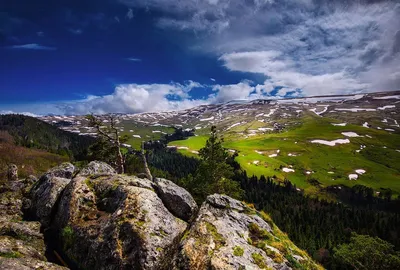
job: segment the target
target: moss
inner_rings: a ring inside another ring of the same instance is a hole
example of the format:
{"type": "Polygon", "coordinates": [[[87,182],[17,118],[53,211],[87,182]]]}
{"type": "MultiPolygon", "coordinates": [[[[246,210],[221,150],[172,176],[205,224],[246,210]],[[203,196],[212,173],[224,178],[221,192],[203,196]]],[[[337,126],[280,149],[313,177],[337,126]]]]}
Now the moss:
{"type": "Polygon", "coordinates": [[[253,240],[252,242],[251,238],[247,238],[247,243],[251,245],[253,245],[253,240]]]}
{"type": "Polygon", "coordinates": [[[290,266],[296,269],[306,270],[306,268],[297,261],[291,254],[287,254],[286,256],[285,254],[285,257],[288,261],[290,264],[290,266]]]}
{"type": "Polygon", "coordinates": [[[86,184],[88,188],[92,191],[94,190],[94,184],[91,180],[90,177],[86,179],[85,179],[84,183],[86,184]]]}
{"type": "Polygon", "coordinates": [[[7,258],[20,258],[24,256],[19,252],[17,251],[12,251],[10,252],[0,252],[0,257],[7,258]]]}
{"type": "Polygon", "coordinates": [[[270,216],[264,212],[262,211],[258,212],[257,213],[258,217],[259,216],[265,221],[271,225],[273,224],[273,222],[270,216]]]}
{"type": "Polygon", "coordinates": [[[164,237],[168,236],[168,233],[162,229],[158,231],[160,232],[160,234],[164,237]]]}
{"type": "Polygon", "coordinates": [[[263,256],[261,254],[257,253],[252,253],[252,257],[254,262],[259,268],[264,269],[268,267],[263,256]]]}
{"type": "Polygon", "coordinates": [[[242,248],[239,246],[235,246],[233,250],[234,257],[235,256],[241,256],[239,257],[243,256],[244,252],[243,248],[242,248]]]}
{"type": "Polygon", "coordinates": [[[75,237],[73,229],[71,226],[65,226],[61,233],[63,241],[64,246],[64,250],[68,250],[69,249],[73,246],[75,239],[75,237]]]}
{"type": "Polygon", "coordinates": [[[143,227],[144,226],[146,222],[143,220],[139,220],[135,222],[136,225],[140,227],[143,227]]]}
{"type": "Polygon", "coordinates": [[[271,246],[277,249],[282,253],[284,254],[288,254],[288,249],[284,243],[280,242],[273,242],[272,241],[271,246]]]}
{"type": "Polygon", "coordinates": [[[269,248],[266,248],[265,251],[268,257],[270,257],[275,263],[279,263],[279,264],[283,262],[284,261],[283,257],[280,253],[276,252],[273,250],[269,248]]]}
{"type": "Polygon", "coordinates": [[[184,241],[189,235],[190,231],[189,230],[185,231],[185,232],[182,238],[181,237],[181,241],[184,241]]]}
{"type": "Polygon", "coordinates": [[[251,235],[252,240],[254,238],[261,240],[264,240],[271,239],[272,235],[266,230],[265,229],[261,229],[256,223],[250,223],[248,227],[251,235]]]}
{"type": "Polygon", "coordinates": [[[224,238],[221,234],[219,234],[215,226],[212,224],[208,222],[206,222],[206,226],[207,230],[212,236],[214,241],[215,241],[217,251],[221,246],[225,245],[226,242],[224,238]]]}

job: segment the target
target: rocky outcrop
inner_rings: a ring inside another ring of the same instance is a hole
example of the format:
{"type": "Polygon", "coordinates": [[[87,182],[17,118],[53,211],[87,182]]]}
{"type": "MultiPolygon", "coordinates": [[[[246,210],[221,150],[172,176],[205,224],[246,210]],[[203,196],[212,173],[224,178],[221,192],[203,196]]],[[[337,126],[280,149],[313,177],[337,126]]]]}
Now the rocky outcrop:
{"type": "Polygon", "coordinates": [[[40,221],[43,226],[48,227],[50,223],[51,219],[52,211],[55,205],[58,200],[61,193],[70,181],[75,171],[75,167],[69,163],[64,163],[50,170],[40,178],[38,182],[33,186],[30,192],[30,196],[31,202],[29,211],[30,215],[35,216],[40,221]]]}
{"type": "Polygon", "coordinates": [[[195,201],[188,191],[178,186],[172,182],[168,180],[160,178],[154,178],[154,186],[159,196],[167,208],[171,213],[180,218],[188,222],[191,220],[196,213],[198,209],[197,205],[195,201]]]}
{"type": "Polygon", "coordinates": [[[76,177],[69,183],[64,192],[59,205],[55,219],[55,226],[59,232],[65,253],[83,269],[169,269],[168,265],[177,249],[178,244],[188,224],[174,215],[164,206],[163,202],[157,195],[153,188],[152,182],[146,179],[141,179],[131,176],[118,175],[100,176],[94,175],[90,177],[76,177]]]}
{"type": "Polygon", "coordinates": [[[8,182],[1,186],[0,197],[0,210],[1,214],[0,219],[0,269],[14,270],[27,269],[67,269],[60,266],[46,261],[45,252],[44,236],[40,232],[40,223],[23,221],[23,214],[21,210],[24,199],[23,195],[25,194],[31,183],[35,181],[34,177],[29,177],[25,180],[17,180],[8,182]]]}
{"type": "MultiPolygon", "coordinates": [[[[305,253],[297,248],[273,223],[268,216],[255,210],[244,203],[223,195],[216,194],[209,196],[200,209],[187,191],[168,180],[156,178],[152,181],[131,176],[115,174],[114,170],[106,164],[92,161],[87,167],[78,172],[68,163],[49,171],[34,185],[30,193],[32,200],[32,208],[44,227],[51,231],[58,245],[58,249],[65,259],[80,269],[245,269],[290,269],[295,268],[316,269],[319,267],[305,253]]],[[[33,248],[23,246],[20,239],[11,239],[9,233],[0,238],[0,250],[17,250],[24,260],[14,261],[3,260],[4,265],[20,269],[35,262],[47,269],[52,269],[53,265],[47,267],[43,254],[44,246],[38,223],[31,223],[31,230],[24,233],[37,237],[31,240],[33,248]]],[[[21,229],[17,226],[4,223],[0,231],[16,231],[21,232],[29,228],[21,229]]]]}
{"type": "Polygon", "coordinates": [[[180,250],[177,261],[177,269],[280,269],[291,269],[300,265],[300,262],[296,262],[295,256],[307,266],[307,269],[316,269],[318,268],[305,253],[293,245],[287,238],[272,222],[267,215],[256,211],[243,203],[233,199],[227,196],[215,194],[208,197],[206,201],[200,208],[197,219],[193,223],[191,228],[182,241],[180,250]]]}

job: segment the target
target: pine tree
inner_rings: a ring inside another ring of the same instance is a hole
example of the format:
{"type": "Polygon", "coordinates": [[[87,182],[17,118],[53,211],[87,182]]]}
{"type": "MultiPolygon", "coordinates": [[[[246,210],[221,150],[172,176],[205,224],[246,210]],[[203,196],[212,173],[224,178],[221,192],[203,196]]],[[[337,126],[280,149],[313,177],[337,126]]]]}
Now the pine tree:
{"type": "Polygon", "coordinates": [[[244,193],[238,182],[231,180],[234,175],[234,168],[227,163],[230,157],[229,153],[222,146],[223,139],[219,137],[215,125],[211,129],[211,134],[206,143],[205,147],[200,150],[199,153],[201,160],[200,164],[195,174],[196,175],[189,180],[189,188],[198,201],[203,201],[207,195],[215,193],[226,194],[232,197],[240,199],[244,193]]]}

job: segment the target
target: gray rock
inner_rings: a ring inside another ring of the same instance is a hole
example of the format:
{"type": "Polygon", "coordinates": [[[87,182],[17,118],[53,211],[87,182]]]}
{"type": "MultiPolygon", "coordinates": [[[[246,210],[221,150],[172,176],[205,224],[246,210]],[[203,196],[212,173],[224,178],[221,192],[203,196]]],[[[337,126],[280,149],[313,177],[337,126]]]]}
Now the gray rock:
{"type": "Polygon", "coordinates": [[[150,180],[133,177],[118,175],[94,177],[87,178],[79,176],[73,179],[68,185],[63,193],[56,215],[54,225],[59,232],[65,252],[70,259],[78,263],[81,268],[86,269],[170,269],[170,263],[177,250],[177,246],[187,226],[187,223],[173,216],[168,210],[152,188],[150,180]]]}
{"type": "Polygon", "coordinates": [[[57,177],[61,178],[72,179],[72,177],[75,171],[75,167],[71,163],[65,162],[67,163],[62,163],[62,164],[58,166],[53,168],[46,172],[45,176],[49,177],[47,178],[53,177],[57,177]]]}
{"type": "Polygon", "coordinates": [[[8,181],[17,181],[18,179],[18,167],[14,164],[10,164],[8,167],[7,175],[8,177],[8,181]]]}
{"type": "Polygon", "coordinates": [[[28,257],[16,258],[8,258],[0,257],[0,270],[40,270],[44,269],[49,270],[64,270],[69,269],[52,263],[28,257]]]}
{"type": "Polygon", "coordinates": [[[51,215],[55,205],[58,200],[61,193],[69,182],[70,182],[75,169],[73,165],[69,163],[63,163],[63,164],[50,170],[40,178],[40,179],[32,188],[30,192],[31,206],[29,211],[32,215],[39,219],[42,225],[46,227],[50,225],[51,215]]]}
{"type": "Polygon", "coordinates": [[[179,218],[189,222],[197,211],[198,207],[195,201],[188,191],[168,180],[160,178],[154,178],[154,186],[159,197],[160,197],[164,204],[170,212],[179,218]]]}
{"type": "Polygon", "coordinates": [[[67,269],[47,262],[45,256],[45,247],[44,238],[40,230],[41,224],[38,222],[29,222],[23,221],[21,209],[22,202],[25,198],[22,195],[27,187],[24,183],[29,185],[30,181],[29,179],[25,181],[13,181],[19,185],[13,185],[11,190],[0,193],[0,210],[1,214],[0,219],[0,269],[19,269],[67,269]],[[20,190],[16,189],[20,186],[20,190]]]}
{"type": "Polygon", "coordinates": [[[268,244],[276,239],[272,225],[259,216],[259,213],[242,203],[227,196],[215,194],[208,197],[201,207],[197,218],[192,225],[190,231],[183,240],[181,244],[181,248],[176,263],[176,268],[181,269],[259,269],[263,268],[282,269],[291,269],[284,256],[280,251],[268,244]]]}
{"type": "Polygon", "coordinates": [[[82,169],[79,173],[80,176],[101,175],[112,175],[116,174],[116,171],[111,166],[106,163],[99,161],[91,161],[87,166],[82,169]]]}

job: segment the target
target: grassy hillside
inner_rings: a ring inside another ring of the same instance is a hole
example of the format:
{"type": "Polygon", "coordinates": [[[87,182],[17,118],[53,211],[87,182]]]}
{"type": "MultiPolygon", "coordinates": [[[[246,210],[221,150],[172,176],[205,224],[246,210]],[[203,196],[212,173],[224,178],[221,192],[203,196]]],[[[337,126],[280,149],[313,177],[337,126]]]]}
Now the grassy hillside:
{"type": "MultiPolygon", "coordinates": [[[[399,195],[400,191],[400,151],[400,135],[356,125],[337,126],[331,125],[339,122],[334,119],[318,117],[308,113],[283,133],[257,134],[253,136],[248,136],[248,131],[260,124],[254,122],[232,128],[223,134],[225,139],[224,147],[238,152],[237,162],[250,174],[270,176],[275,176],[278,181],[288,179],[309,194],[317,193],[322,187],[341,184],[348,186],[359,184],[371,187],[378,191],[382,188],[390,188],[399,195]],[[339,139],[348,139],[351,143],[339,144],[332,146],[310,142],[314,140],[325,140],[330,141],[339,139]],[[349,180],[349,174],[357,174],[354,170],[365,170],[365,174],[358,174],[358,180],[349,180]],[[355,132],[360,137],[347,137],[342,132],[355,132]],[[284,172],[288,169],[295,172],[284,172]],[[361,144],[366,147],[361,149],[361,144]]],[[[179,146],[181,152],[191,155],[202,147],[207,139],[205,130],[199,132],[202,136],[192,137],[184,141],[171,142],[170,145],[179,146]],[[189,149],[181,149],[185,146],[189,149]]]]}
{"type": "Polygon", "coordinates": [[[86,136],[82,136],[61,130],[54,126],[35,118],[21,115],[0,115],[0,130],[8,132],[13,138],[16,145],[32,148],[41,149],[46,151],[63,155],[67,155],[72,158],[79,159],[85,156],[85,152],[88,146],[94,142],[94,138],[86,136]]]}
{"type": "Polygon", "coordinates": [[[64,162],[68,161],[68,157],[50,153],[43,150],[31,149],[24,147],[14,145],[13,139],[11,135],[4,131],[0,131],[0,181],[5,181],[7,177],[7,168],[10,163],[17,165],[19,170],[19,177],[22,178],[32,175],[38,176],[42,174],[52,167],[64,162]]]}

